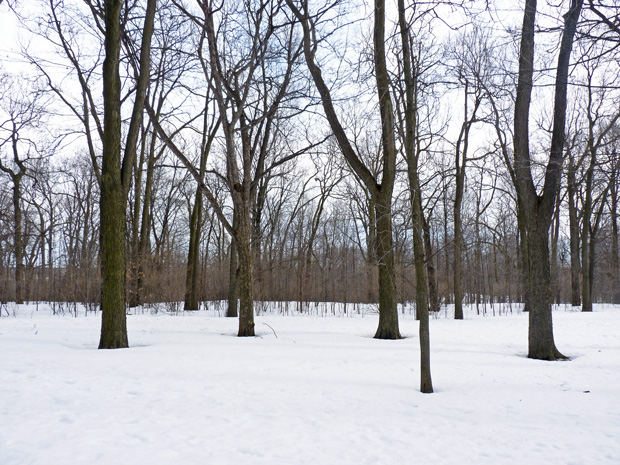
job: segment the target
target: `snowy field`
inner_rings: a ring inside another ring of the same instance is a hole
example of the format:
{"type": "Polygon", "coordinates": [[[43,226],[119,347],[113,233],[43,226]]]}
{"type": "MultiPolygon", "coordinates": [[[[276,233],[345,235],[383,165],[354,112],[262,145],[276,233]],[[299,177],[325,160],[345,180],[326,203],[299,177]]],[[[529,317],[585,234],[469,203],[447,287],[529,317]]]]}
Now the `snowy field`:
{"type": "Polygon", "coordinates": [[[146,312],[128,316],[130,350],[97,351],[100,316],[79,311],[77,316],[53,315],[48,305],[5,306],[0,321],[0,465],[90,465],[343,464],[424,464],[620,465],[620,307],[598,306],[593,314],[582,314],[563,307],[554,312],[556,345],[571,361],[545,362],[526,359],[527,315],[518,313],[482,317],[469,310],[465,321],[454,321],[443,316],[431,320],[432,369],[435,394],[425,395],[419,392],[417,323],[409,314],[401,318],[401,331],[406,338],[397,342],[372,339],[378,321],[375,314],[344,316],[259,315],[256,320],[257,338],[236,339],[237,320],[215,316],[207,311],[188,313],[146,312]]]}

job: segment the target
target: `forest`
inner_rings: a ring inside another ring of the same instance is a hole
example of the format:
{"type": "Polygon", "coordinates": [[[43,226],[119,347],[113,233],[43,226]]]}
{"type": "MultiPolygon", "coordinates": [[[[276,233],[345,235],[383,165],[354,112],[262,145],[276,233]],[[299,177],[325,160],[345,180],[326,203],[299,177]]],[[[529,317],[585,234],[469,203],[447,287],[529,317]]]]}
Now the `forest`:
{"type": "MultiPolygon", "coordinates": [[[[101,348],[127,347],[126,311],[131,308],[163,302],[173,311],[199,310],[212,301],[227,301],[226,316],[239,318],[238,336],[254,336],[255,307],[263,302],[286,302],[300,312],[312,313],[317,303],[375,304],[379,315],[376,339],[400,339],[397,305],[413,304],[420,323],[420,344],[428,352],[428,315],[453,305],[455,319],[462,319],[464,304],[486,314],[501,304],[522,305],[529,314],[529,357],[548,360],[565,358],[554,346],[551,305],[565,303],[589,313],[594,302],[620,303],[620,262],[618,234],[620,107],[620,4],[605,1],[535,2],[387,2],[276,0],[142,0],[1,2],[2,25],[13,39],[2,46],[0,96],[0,311],[6,302],[75,302],[102,313],[101,348]]],[[[421,389],[432,390],[429,374],[421,389]]]]}

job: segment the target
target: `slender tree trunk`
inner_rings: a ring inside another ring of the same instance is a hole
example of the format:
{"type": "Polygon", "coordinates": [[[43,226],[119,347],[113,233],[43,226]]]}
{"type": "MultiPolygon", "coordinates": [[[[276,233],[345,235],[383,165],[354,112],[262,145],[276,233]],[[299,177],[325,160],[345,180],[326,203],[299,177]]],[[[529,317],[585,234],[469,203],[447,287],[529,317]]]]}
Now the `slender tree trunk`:
{"type": "Polygon", "coordinates": [[[437,282],[434,261],[434,256],[431,239],[431,233],[429,223],[423,214],[423,226],[424,246],[424,250],[426,258],[426,268],[428,281],[429,303],[431,312],[436,312],[440,311],[440,301],[437,288],[437,282]]]}
{"type": "MultiPolygon", "coordinates": [[[[422,229],[427,229],[422,207],[421,190],[418,174],[418,159],[419,153],[416,153],[415,145],[417,114],[417,87],[411,64],[409,29],[405,14],[405,7],[404,0],[398,0],[399,26],[403,51],[403,63],[405,87],[405,139],[404,143],[412,209],[414,256],[416,276],[416,315],[419,321],[420,359],[420,392],[425,393],[433,393],[430,359],[429,303],[427,289],[428,282],[427,277],[422,229]]],[[[430,261],[431,257],[425,257],[430,261]]]]}
{"type": "MultiPolygon", "coordinates": [[[[461,211],[462,190],[460,196],[455,197],[454,210],[454,250],[453,271],[454,293],[454,316],[456,320],[463,320],[463,301],[462,278],[462,236],[461,211]]],[[[457,193],[458,191],[459,179],[457,176],[457,193]]]]}
{"type": "Polygon", "coordinates": [[[591,231],[591,222],[593,205],[592,192],[592,188],[594,172],[594,168],[596,164],[596,154],[594,150],[590,150],[591,160],[586,173],[585,192],[585,199],[583,205],[583,212],[581,238],[581,245],[582,259],[581,263],[582,281],[582,312],[592,312],[592,294],[590,270],[591,270],[590,262],[592,258],[590,254],[591,249],[590,245],[591,239],[590,235],[591,231]]]}
{"type": "Polygon", "coordinates": [[[394,131],[394,114],[389,89],[389,77],[387,69],[385,49],[385,6],[383,0],[376,0],[374,10],[375,22],[373,32],[374,54],[373,54],[381,123],[381,138],[383,151],[382,164],[382,178],[380,183],[358,156],[341,124],[334,107],[330,90],[322,76],[321,70],[315,63],[314,43],[315,35],[314,26],[308,17],[308,2],[302,2],[299,8],[293,0],[285,0],[288,6],[300,22],[303,29],[303,47],[307,65],[321,99],[325,114],[344,157],[367,191],[376,203],[375,207],[377,214],[377,246],[379,269],[379,304],[380,320],[375,338],[400,339],[397,310],[394,263],[391,232],[391,203],[396,171],[396,149],[394,131]]]}
{"type": "Polygon", "coordinates": [[[560,304],[560,289],[558,259],[558,246],[560,227],[560,191],[559,189],[556,201],[556,207],[553,219],[552,239],[551,248],[551,282],[553,293],[553,300],[556,304],[560,304]]]}
{"type": "Polygon", "coordinates": [[[237,246],[234,238],[231,242],[230,249],[229,275],[228,304],[226,317],[238,317],[238,291],[237,293],[238,285],[238,273],[239,275],[238,267],[237,246]]]}
{"type": "Polygon", "coordinates": [[[612,303],[616,304],[620,304],[620,261],[618,239],[618,203],[617,172],[618,168],[614,166],[610,188],[611,200],[610,213],[611,229],[611,275],[612,303]]]}
{"type": "Polygon", "coordinates": [[[142,208],[142,200],[143,166],[145,161],[146,149],[147,131],[143,129],[141,140],[141,145],[140,156],[136,163],[134,170],[135,174],[135,184],[134,188],[135,196],[132,215],[131,247],[130,278],[129,305],[132,308],[140,305],[138,287],[138,278],[140,270],[139,262],[140,260],[140,216],[142,208]]]}
{"type": "Polygon", "coordinates": [[[571,306],[581,306],[581,301],[580,276],[581,272],[580,267],[580,250],[579,223],[577,215],[575,169],[571,161],[567,174],[567,187],[568,201],[569,223],[570,250],[571,270],[571,306]]]}
{"type": "Polygon", "coordinates": [[[23,244],[22,227],[21,193],[20,184],[21,176],[17,177],[13,177],[13,191],[14,223],[14,234],[15,256],[16,263],[15,270],[15,302],[18,304],[23,304],[24,300],[23,290],[24,282],[23,244]]]}
{"type": "Polygon", "coordinates": [[[199,310],[198,293],[199,257],[199,248],[202,218],[202,195],[200,189],[197,188],[195,200],[190,219],[190,238],[186,276],[186,285],[184,306],[184,310],[199,310]]]}
{"type": "Polygon", "coordinates": [[[238,337],[255,336],[255,331],[253,303],[253,256],[251,246],[251,230],[249,205],[244,205],[246,211],[242,211],[239,217],[239,226],[236,233],[237,253],[239,265],[238,272],[238,290],[240,306],[239,313],[239,326],[238,337]]]}

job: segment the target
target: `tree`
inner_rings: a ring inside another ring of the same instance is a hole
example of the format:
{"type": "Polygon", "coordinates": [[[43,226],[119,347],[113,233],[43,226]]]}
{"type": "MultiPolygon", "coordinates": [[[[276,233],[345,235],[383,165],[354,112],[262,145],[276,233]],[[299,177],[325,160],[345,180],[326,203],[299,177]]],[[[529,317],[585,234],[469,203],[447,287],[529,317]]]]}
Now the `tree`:
{"type": "Polygon", "coordinates": [[[7,174],[10,178],[12,186],[13,226],[13,243],[15,262],[15,302],[21,304],[24,300],[24,256],[25,246],[23,238],[23,184],[24,178],[31,170],[29,163],[35,158],[43,156],[41,143],[34,140],[32,132],[41,130],[46,112],[47,101],[43,92],[35,83],[34,90],[28,92],[18,83],[18,79],[5,74],[0,92],[0,101],[3,117],[0,126],[0,170],[7,174]]]}
{"type": "Polygon", "coordinates": [[[415,149],[420,146],[416,142],[416,126],[417,112],[416,99],[418,92],[416,83],[417,71],[413,71],[411,62],[410,29],[406,16],[404,0],[398,0],[399,26],[401,38],[403,66],[403,79],[405,86],[405,99],[404,103],[405,115],[404,148],[406,160],[412,210],[414,256],[416,276],[416,314],[419,320],[419,330],[421,361],[420,391],[424,393],[433,393],[430,363],[429,306],[427,287],[427,280],[424,247],[422,233],[425,220],[423,215],[420,184],[418,170],[418,164],[420,153],[415,149]]]}
{"type": "Polygon", "coordinates": [[[298,5],[292,0],[285,1],[302,26],[303,34],[303,50],[307,65],[321,100],[325,115],[341,151],[352,170],[368,191],[374,205],[376,217],[376,252],[379,274],[379,324],[374,338],[387,339],[397,339],[401,338],[399,330],[395,283],[396,279],[395,270],[392,231],[392,196],[394,187],[396,170],[396,149],[394,131],[394,114],[389,88],[389,77],[387,71],[385,44],[385,3],[381,0],[375,0],[374,15],[373,43],[374,47],[373,60],[381,125],[382,149],[382,175],[380,180],[372,174],[356,152],[343,126],[334,106],[332,93],[324,78],[320,67],[315,60],[318,46],[316,25],[321,16],[328,12],[333,5],[327,7],[316,16],[310,14],[308,1],[300,1],[298,5]]]}
{"type": "Polygon", "coordinates": [[[103,155],[101,167],[100,233],[102,283],[102,321],[99,349],[111,349],[128,347],[126,319],[126,269],[125,242],[127,198],[131,182],[131,174],[136,154],[136,148],[149,79],[150,57],[150,43],[154,26],[155,0],[148,1],[142,37],[139,66],[140,72],[136,86],[133,110],[126,141],[123,159],[121,161],[121,98],[120,61],[121,41],[123,34],[123,25],[121,21],[121,12],[123,4],[122,0],[107,0],[104,4],[105,32],[105,59],[103,65],[103,90],[104,110],[103,155]]]}
{"type": "Polygon", "coordinates": [[[569,10],[565,15],[556,73],[553,127],[549,159],[545,169],[545,181],[541,196],[537,192],[532,173],[532,163],[529,144],[529,113],[533,83],[536,0],[526,0],[521,37],[517,90],[515,104],[514,131],[514,156],[515,186],[522,209],[526,231],[528,275],[528,289],[530,301],[528,347],[528,357],[537,359],[554,360],[566,358],[556,348],[553,337],[550,287],[549,230],[561,177],[565,137],[565,127],[569,63],[578,20],[584,0],[571,0],[569,10]]]}

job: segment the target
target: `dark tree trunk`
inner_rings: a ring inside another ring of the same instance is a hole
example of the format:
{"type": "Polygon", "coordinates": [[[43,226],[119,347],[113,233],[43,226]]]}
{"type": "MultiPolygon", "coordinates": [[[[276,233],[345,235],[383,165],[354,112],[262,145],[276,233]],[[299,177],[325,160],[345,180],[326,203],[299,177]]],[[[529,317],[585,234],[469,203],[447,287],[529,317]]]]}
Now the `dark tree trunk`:
{"type": "Polygon", "coordinates": [[[238,271],[237,246],[233,239],[230,246],[229,276],[228,303],[226,317],[238,317],[238,295],[237,291],[238,271]]]}
{"type": "Polygon", "coordinates": [[[321,99],[324,111],[338,145],[349,165],[376,204],[377,246],[379,269],[379,303],[380,321],[375,337],[379,338],[400,339],[396,301],[396,293],[393,250],[385,250],[392,247],[391,226],[391,199],[394,188],[396,152],[394,133],[394,114],[389,89],[389,78],[387,70],[385,51],[385,20],[384,1],[376,0],[374,9],[375,21],[373,33],[374,49],[374,63],[382,128],[382,144],[383,150],[381,184],[361,160],[353,147],[336,113],[329,88],[323,79],[321,70],[314,61],[315,33],[314,26],[308,16],[308,2],[302,2],[300,10],[292,0],[285,1],[303,27],[303,49],[307,65],[321,99]]]}
{"type": "Polygon", "coordinates": [[[105,59],[103,65],[103,90],[104,112],[103,155],[101,171],[100,231],[102,287],[102,322],[99,349],[108,349],[128,347],[126,319],[126,220],[127,198],[131,182],[131,174],[135,161],[137,143],[149,78],[150,56],[150,43],[153,30],[155,11],[155,0],[148,1],[140,52],[140,66],[134,104],[125,146],[125,154],[121,163],[121,83],[119,71],[121,40],[123,33],[120,18],[123,2],[119,0],[107,0],[104,5],[105,11],[105,59]]]}
{"type": "Polygon", "coordinates": [[[103,66],[104,127],[100,214],[100,234],[102,267],[102,322],[99,349],[128,348],[126,320],[125,254],[126,208],[126,200],[121,179],[121,111],[120,93],[121,87],[119,72],[121,33],[120,14],[123,2],[119,0],[106,0],[105,5],[105,22],[106,26],[105,45],[106,55],[103,66]]]}
{"type": "Polygon", "coordinates": [[[409,28],[406,18],[404,0],[398,0],[399,26],[403,51],[403,65],[405,88],[405,121],[404,142],[412,210],[414,256],[416,276],[416,315],[419,322],[420,357],[420,392],[425,393],[433,393],[430,360],[429,303],[427,289],[428,282],[426,272],[427,261],[431,261],[431,255],[425,256],[423,238],[423,229],[427,232],[428,226],[425,220],[422,207],[421,190],[418,174],[418,159],[419,153],[416,153],[415,145],[417,115],[416,98],[417,94],[416,83],[411,63],[409,28]]]}
{"type": "Polygon", "coordinates": [[[373,33],[374,51],[374,65],[382,128],[381,133],[384,160],[382,177],[382,183],[377,194],[375,203],[377,227],[377,251],[379,278],[379,325],[374,338],[387,339],[397,339],[401,338],[399,330],[396,291],[396,279],[392,232],[392,214],[391,210],[392,196],[395,177],[395,163],[396,157],[394,113],[389,88],[389,78],[387,69],[385,45],[385,0],[375,0],[374,14],[375,20],[373,33]]]}
{"type": "MultiPolygon", "coordinates": [[[[230,251],[229,272],[228,305],[226,317],[238,317],[238,292],[239,266],[237,248],[237,244],[233,236],[231,239],[230,251]]],[[[235,213],[233,215],[233,230],[237,230],[239,222],[235,213]]]]}
{"type": "Polygon", "coordinates": [[[396,290],[395,286],[396,278],[394,260],[394,255],[392,233],[391,210],[391,195],[388,199],[380,199],[375,202],[376,219],[376,250],[379,280],[379,322],[377,330],[374,337],[380,339],[401,339],[399,329],[397,307],[396,290]]]}
{"type": "Polygon", "coordinates": [[[560,304],[560,281],[558,259],[558,245],[560,229],[560,189],[558,189],[556,201],[556,206],[553,218],[552,240],[551,247],[551,284],[553,292],[553,302],[556,304],[560,304]]]}
{"type": "Polygon", "coordinates": [[[523,210],[527,235],[528,254],[530,310],[529,317],[529,344],[528,357],[537,359],[552,360],[566,358],[554,347],[550,293],[549,229],[561,178],[565,137],[566,101],[568,82],[568,71],[574,35],[583,0],[572,0],[569,11],[564,17],[564,26],[559,53],[555,86],[554,117],[549,160],[545,172],[545,179],[542,195],[538,195],[532,176],[529,146],[529,129],[528,125],[533,76],[535,19],[536,13],[536,0],[526,0],[520,46],[518,84],[515,105],[514,128],[515,185],[523,210]]]}
{"type": "Polygon", "coordinates": [[[248,208],[246,212],[242,211],[239,217],[239,226],[236,231],[237,253],[239,263],[237,289],[239,297],[239,326],[238,337],[255,336],[255,331],[253,303],[253,257],[250,238],[251,230],[250,213],[248,208]]]}
{"type": "Polygon", "coordinates": [[[428,281],[429,303],[429,310],[432,312],[436,312],[440,311],[440,300],[437,288],[437,281],[434,260],[434,256],[431,239],[431,233],[428,220],[423,216],[423,225],[424,247],[424,251],[426,259],[426,268],[428,281]]]}
{"type": "Polygon", "coordinates": [[[567,174],[567,185],[569,224],[570,256],[571,264],[571,306],[581,306],[580,274],[580,250],[579,223],[577,213],[576,198],[577,194],[576,191],[575,168],[571,159],[567,174]]]}
{"type": "Polygon", "coordinates": [[[528,237],[529,253],[529,293],[531,301],[531,306],[529,314],[529,327],[528,340],[529,344],[528,357],[543,360],[554,360],[566,358],[557,350],[554,341],[552,327],[550,273],[548,231],[548,225],[543,221],[539,228],[532,228],[528,237]]]}
{"type": "Polygon", "coordinates": [[[201,190],[197,188],[195,201],[190,219],[190,241],[189,245],[186,278],[186,285],[184,306],[184,310],[199,310],[198,288],[199,266],[200,258],[199,249],[202,221],[202,197],[201,190]]]}
{"type": "Polygon", "coordinates": [[[16,263],[15,272],[15,302],[21,305],[24,301],[23,293],[24,279],[23,246],[22,225],[21,194],[20,184],[21,176],[17,177],[13,177],[13,196],[14,218],[14,234],[15,256],[16,263]]]}
{"type": "Polygon", "coordinates": [[[583,207],[583,212],[581,236],[581,247],[582,259],[581,263],[582,281],[582,312],[592,312],[592,293],[590,272],[591,268],[590,264],[591,258],[590,254],[591,246],[590,248],[591,239],[590,235],[591,231],[591,221],[593,205],[592,192],[594,169],[596,162],[595,152],[592,149],[590,164],[586,172],[585,193],[585,197],[583,207]]]}
{"type": "Polygon", "coordinates": [[[618,238],[618,189],[617,185],[618,177],[618,169],[617,164],[614,167],[612,174],[612,179],[610,182],[610,192],[611,196],[610,203],[611,239],[611,277],[612,303],[616,304],[620,304],[620,262],[618,238]]]}
{"type": "Polygon", "coordinates": [[[530,308],[529,277],[529,257],[527,235],[527,231],[522,203],[519,200],[517,195],[517,222],[519,235],[518,236],[519,258],[519,272],[521,280],[521,288],[523,303],[523,312],[529,312],[530,308]]]}
{"type": "Polygon", "coordinates": [[[457,177],[457,193],[454,204],[454,247],[453,273],[454,297],[454,317],[458,320],[463,320],[463,301],[462,278],[462,236],[461,213],[462,190],[459,191],[459,185],[463,183],[463,179],[459,182],[460,177],[457,177]]]}

